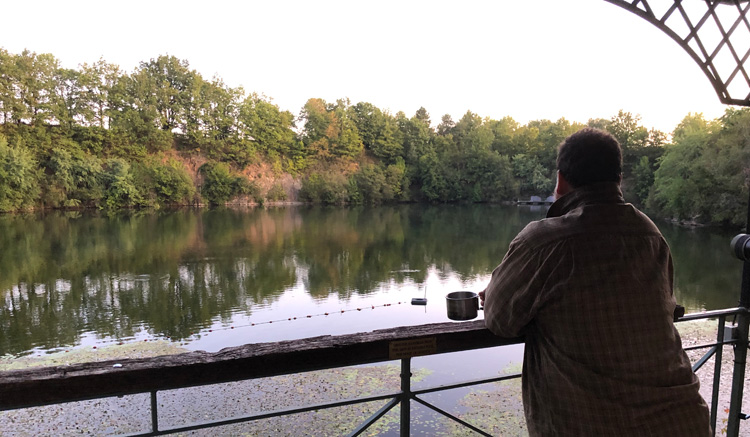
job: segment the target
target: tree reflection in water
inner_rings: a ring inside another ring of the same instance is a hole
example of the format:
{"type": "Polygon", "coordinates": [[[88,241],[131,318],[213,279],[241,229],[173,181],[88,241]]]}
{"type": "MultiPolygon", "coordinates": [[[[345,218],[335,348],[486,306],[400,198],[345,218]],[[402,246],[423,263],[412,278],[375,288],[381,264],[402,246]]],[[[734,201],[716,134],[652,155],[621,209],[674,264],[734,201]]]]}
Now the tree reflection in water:
{"type": "MultiPolygon", "coordinates": [[[[143,332],[180,341],[215,326],[236,323],[237,318],[267,312],[284,297],[322,308],[340,308],[348,302],[364,305],[381,301],[391,287],[408,284],[423,288],[431,271],[439,281],[482,282],[502,258],[512,238],[528,221],[544,216],[542,208],[489,205],[446,206],[403,205],[397,206],[346,208],[296,207],[133,212],[111,216],[86,212],[49,213],[43,216],[0,215],[0,292],[3,296],[0,312],[0,354],[20,355],[81,344],[83,338],[129,339],[143,332]],[[309,303],[294,292],[302,289],[309,303]]],[[[727,254],[728,240],[724,234],[703,230],[699,232],[661,225],[675,255],[678,299],[690,309],[733,306],[740,269],[727,254]]],[[[324,325],[308,335],[328,334],[324,325]]]]}

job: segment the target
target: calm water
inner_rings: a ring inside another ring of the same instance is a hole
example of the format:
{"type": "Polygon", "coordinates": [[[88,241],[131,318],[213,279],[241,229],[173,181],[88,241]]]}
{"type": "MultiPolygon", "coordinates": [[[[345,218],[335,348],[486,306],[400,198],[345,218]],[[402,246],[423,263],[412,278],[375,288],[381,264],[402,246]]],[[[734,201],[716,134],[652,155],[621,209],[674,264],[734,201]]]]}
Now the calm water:
{"type": "MultiPolygon", "coordinates": [[[[227,346],[447,321],[444,294],[457,290],[481,291],[504,254],[511,239],[528,221],[543,217],[543,208],[488,205],[454,206],[407,205],[371,208],[327,208],[295,207],[237,210],[190,210],[132,213],[113,217],[84,213],[52,213],[43,217],[0,215],[0,354],[22,355],[77,347],[166,337],[191,349],[215,351],[227,346]],[[411,298],[427,296],[427,306],[410,306],[411,298]]],[[[730,256],[728,247],[732,234],[711,230],[688,230],[665,224],[659,224],[672,249],[675,262],[677,300],[691,311],[735,306],[739,296],[741,263],[730,256]]]]}

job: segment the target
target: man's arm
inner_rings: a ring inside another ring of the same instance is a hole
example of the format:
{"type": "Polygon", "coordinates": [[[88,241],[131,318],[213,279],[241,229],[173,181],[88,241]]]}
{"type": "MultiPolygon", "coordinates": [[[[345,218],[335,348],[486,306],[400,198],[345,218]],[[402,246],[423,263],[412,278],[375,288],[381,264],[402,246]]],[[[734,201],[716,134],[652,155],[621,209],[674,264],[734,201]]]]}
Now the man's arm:
{"type": "Polygon", "coordinates": [[[515,337],[521,334],[530,321],[534,318],[544,300],[543,289],[549,275],[544,272],[549,270],[544,264],[548,259],[550,254],[543,254],[538,250],[531,250],[517,237],[511,244],[508,251],[500,265],[493,271],[491,280],[486,289],[480,293],[480,297],[483,301],[485,324],[496,335],[504,337],[515,337]]]}

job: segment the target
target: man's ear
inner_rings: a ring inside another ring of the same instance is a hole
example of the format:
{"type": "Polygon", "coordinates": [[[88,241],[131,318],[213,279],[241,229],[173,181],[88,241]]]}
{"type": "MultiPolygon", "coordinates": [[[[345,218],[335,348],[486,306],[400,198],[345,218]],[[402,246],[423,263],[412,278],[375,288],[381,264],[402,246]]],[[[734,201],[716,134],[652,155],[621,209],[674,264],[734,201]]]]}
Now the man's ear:
{"type": "Polygon", "coordinates": [[[557,180],[555,190],[555,198],[558,199],[573,190],[573,188],[564,177],[560,171],[557,171],[557,180]]]}

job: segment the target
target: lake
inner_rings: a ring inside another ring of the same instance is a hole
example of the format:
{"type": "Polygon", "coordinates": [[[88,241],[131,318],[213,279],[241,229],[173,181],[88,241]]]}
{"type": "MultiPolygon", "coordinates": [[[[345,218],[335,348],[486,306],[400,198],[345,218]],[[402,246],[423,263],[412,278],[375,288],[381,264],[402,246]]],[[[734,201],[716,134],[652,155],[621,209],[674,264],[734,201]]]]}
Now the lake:
{"type": "MultiPolygon", "coordinates": [[[[168,339],[192,350],[215,351],[230,346],[447,321],[444,295],[453,290],[483,290],[494,267],[500,262],[512,238],[530,221],[544,217],[545,207],[493,205],[400,205],[396,206],[337,208],[298,206],[237,209],[192,209],[128,212],[110,216],[94,212],[54,212],[41,215],[0,215],[0,355],[18,356],[155,339],[168,339]],[[427,297],[427,306],[410,305],[413,297],[427,297]]],[[[691,312],[737,306],[742,263],[730,255],[729,243],[734,233],[711,229],[687,229],[664,223],[657,223],[671,246],[675,265],[677,301],[691,312]]],[[[511,354],[517,359],[521,348],[511,354]]]]}

